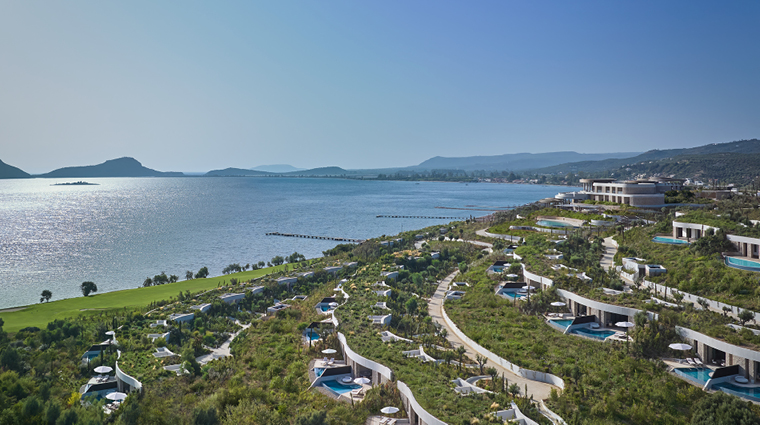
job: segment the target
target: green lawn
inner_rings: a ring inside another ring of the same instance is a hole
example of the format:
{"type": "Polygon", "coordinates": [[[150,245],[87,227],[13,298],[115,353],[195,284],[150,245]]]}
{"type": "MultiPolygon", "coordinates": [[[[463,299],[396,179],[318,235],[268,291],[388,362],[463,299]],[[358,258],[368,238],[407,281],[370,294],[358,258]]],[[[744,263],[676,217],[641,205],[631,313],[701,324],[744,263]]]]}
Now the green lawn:
{"type": "Polygon", "coordinates": [[[221,283],[229,283],[231,278],[235,278],[242,282],[271,273],[283,270],[286,265],[244,272],[203,279],[196,279],[156,286],[124,290],[91,295],[87,297],[70,298],[51,302],[31,305],[19,311],[0,313],[0,317],[5,322],[3,329],[8,332],[15,332],[25,327],[34,326],[43,328],[51,321],[57,319],[107,310],[122,308],[142,308],[155,301],[165,300],[177,296],[180,291],[196,292],[215,288],[221,283]]]}

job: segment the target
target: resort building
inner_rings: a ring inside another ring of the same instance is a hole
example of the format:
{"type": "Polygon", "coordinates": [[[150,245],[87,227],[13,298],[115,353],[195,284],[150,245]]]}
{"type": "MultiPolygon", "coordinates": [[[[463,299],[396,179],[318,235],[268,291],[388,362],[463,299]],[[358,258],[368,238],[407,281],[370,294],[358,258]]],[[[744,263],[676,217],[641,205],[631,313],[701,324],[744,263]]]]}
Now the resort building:
{"type": "Polygon", "coordinates": [[[332,274],[336,274],[344,268],[341,266],[334,266],[332,267],[327,267],[323,270],[326,272],[332,274]]]}
{"type": "Polygon", "coordinates": [[[194,313],[173,313],[175,314],[170,314],[168,317],[169,320],[174,321],[178,323],[185,322],[187,322],[194,319],[194,313]]]}
{"type": "Polygon", "coordinates": [[[276,279],[276,282],[280,285],[286,284],[289,285],[295,283],[297,283],[297,277],[281,277],[276,279]]]}
{"type": "Polygon", "coordinates": [[[244,299],[246,294],[242,293],[226,293],[218,297],[223,301],[228,304],[231,304],[236,303],[244,299]]]}
{"type": "Polygon", "coordinates": [[[703,334],[687,328],[676,326],[676,332],[690,344],[702,360],[705,365],[731,366],[735,365],[739,367],[739,373],[753,383],[760,380],[760,352],[726,342],[703,334]]]}
{"type": "Polygon", "coordinates": [[[198,310],[202,313],[205,313],[211,308],[212,304],[210,303],[203,303],[205,304],[195,305],[190,307],[190,309],[197,310],[198,310]]]}
{"type": "MultiPolygon", "coordinates": [[[[752,259],[760,259],[760,238],[744,236],[732,234],[727,234],[726,237],[734,246],[734,252],[726,253],[727,265],[732,267],[756,271],[760,268],[760,264],[755,264],[755,262],[742,261],[741,258],[752,259]]],[[[680,241],[691,241],[699,239],[704,236],[710,230],[717,232],[720,228],[712,226],[696,223],[679,222],[674,220],[672,223],[673,231],[673,239],[680,241]]]]}
{"type": "Polygon", "coordinates": [[[265,288],[264,286],[256,286],[252,288],[251,287],[250,291],[252,295],[254,295],[259,294],[264,292],[265,288]]]}
{"type": "Polygon", "coordinates": [[[577,192],[558,193],[554,198],[567,203],[582,202],[586,200],[609,202],[642,207],[657,207],[665,205],[664,194],[670,190],[682,190],[684,179],[675,179],[661,178],[656,180],[644,180],[618,181],[614,179],[581,179],[582,190],[577,192]]]}
{"type": "Polygon", "coordinates": [[[400,274],[396,271],[383,271],[385,272],[381,272],[381,276],[388,279],[394,279],[398,278],[398,274],[400,274]]]}

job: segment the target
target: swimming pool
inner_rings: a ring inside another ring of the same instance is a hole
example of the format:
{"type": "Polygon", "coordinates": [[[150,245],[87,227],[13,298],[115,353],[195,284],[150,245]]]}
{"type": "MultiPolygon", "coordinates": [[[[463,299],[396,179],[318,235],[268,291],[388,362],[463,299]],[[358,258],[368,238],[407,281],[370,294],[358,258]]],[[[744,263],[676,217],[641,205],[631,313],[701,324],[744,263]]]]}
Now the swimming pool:
{"type": "Polygon", "coordinates": [[[551,323],[555,324],[563,329],[566,329],[573,321],[573,319],[563,319],[559,320],[550,320],[551,323]]]}
{"type": "Polygon", "coordinates": [[[690,242],[670,237],[656,236],[652,239],[653,242],[677,245],[686,245],[690,244],[690,242]]]}
{"type": "Polygon", "coordinates": [[[319,377],[324,373],[325,369],[326,368],[315,368],[313,369],[317,378],[318,377],[319,377]]]}
{"type": "Polygon", "coordinates": [[[549,220],[538,220],[536,223],[537,225],[547,227],[555,227],[566,228],[568,227],[572,228],[577,227],[569,223],[559,221],[549,220]]]}
{"type": "Polygon", "coordinates": [[[570,331],[570,333],[584,336],[596,339],[603,341],[608,337],[615,334],[615,331],[605,330],[594,330],[586,328],[575,328],[570,331]]]}
{"type": "Polygon", "coordinates": [[[520,294],[514,291],[505,291],[503,290],[498,293],[501,295],[507,297],[512,300],[518,299],[522,299],[527,297],[526,295],[520,294]]]}
{"type": "Polygon", "coordinates": [[[356,384],[350,384],[346,385],[334,380],[330,380],[332,381],[328,381],[322,382],[323,386],[331,390],[336,393],[340,394],[344,394],[353,390],[361,388],[361,386],[356,384]]]}
{"type": "Polygon", "coordinates": [[[722,391],[742,398],[749,399],[755,401],[760,401],[760,388],[757,387],[753,388],[747,388],[738,386],[728,382],[725,382],[712,385],[711,388],[718,389],[722,391]]]}
{"type": "Polygon", "coordinates": [[[712,373],[712,370],[707,368],[676,368],[672,371],[678,375],[683,377],[701,386],[703,386],[710,378],[710,373],[712,373]]]}
{"type": "Polygon", "coordinates": [[[329,306],[321,305],[323,306],[320,306],[321,311],[326,312],[331,310],[332,308],[329,306]]]}
{"type": "Polygon", "coordinates": [[[725,261],[727,266],[735,268],[739,268],[745,270],[760,272],[760,263],[739,258],[735,257],[726,257],[725,261]]]}

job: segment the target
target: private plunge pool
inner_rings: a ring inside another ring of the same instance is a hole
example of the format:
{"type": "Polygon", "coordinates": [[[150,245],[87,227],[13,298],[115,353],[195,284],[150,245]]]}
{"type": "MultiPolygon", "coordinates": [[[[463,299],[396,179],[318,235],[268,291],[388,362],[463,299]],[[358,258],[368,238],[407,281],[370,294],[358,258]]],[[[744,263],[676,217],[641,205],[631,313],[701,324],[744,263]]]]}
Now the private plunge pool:
{"type": "Polygon", "coordinates": [[[586,328],[576,328],[569,331],[569,333],[584,336],[602,341],[603,341],[608,337],[616,333],[615,331],[607,330],[594,330],[586,328]]]}
{"type": "Polygon", "coordinates": [[[676,245],[689,245],[690,243],[691,242],[670,237],[659,236],[655,236],[652,240],[653,242],[660,243],[676,245]]]}
{"type": "Polygon", "coordinates": [[[569,223],[559,221],[551,220],[538,220],[536,223],[537,225],[545,227],[566,228],[574,228],[577,227],[569,223]]]}
{"type": "Polygon", "coordinates": [[[573,319],[562,319],[558,320],[549,320],[550,323],[555,325],[560,328],[564,331],[573,321],[573,319]]]}
{"type": "Polygon", "coordinates": [[[696,384],[702,388],[710,378],[710,374],[712,373],[712,370],[708,368],[674,368],[673,371],[675,374],[680,376],[696,384]]]}
{"type": "Polygon", "coordinates": [[[725,259],[725,264],[729,267],[750,271],[756,272],[760,272],[760,263],[736,257],[727,256],[725,259]]]}
{"type": "Polygon", "coordinates": [[[344,394],[349,392],[353,390],[363,388],[359,385],[355,384],[344,384],[339,382],[335,380],[331,380],[329,381],[324,381],[323,386],[338,394],[344,394]]]}

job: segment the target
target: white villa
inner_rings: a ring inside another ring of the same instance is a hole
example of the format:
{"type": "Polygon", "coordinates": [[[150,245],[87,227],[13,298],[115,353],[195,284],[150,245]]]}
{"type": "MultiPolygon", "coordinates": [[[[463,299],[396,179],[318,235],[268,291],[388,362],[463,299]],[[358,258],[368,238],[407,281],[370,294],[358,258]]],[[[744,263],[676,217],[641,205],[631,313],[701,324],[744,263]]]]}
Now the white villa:
{"type": "Polygon", "coordinates": [[[635,206],[650,207],[665,206],[664,193],[670,190],[682,190],[684,179],[676,179],[660,178],[655,180],[618,181],[614,179],[581,179],[582,190],[577,192],[566,192],[555,195],[555,199],[561,200],[565,203],[583,202],[584,200],[605,201],[635,206]]]}

